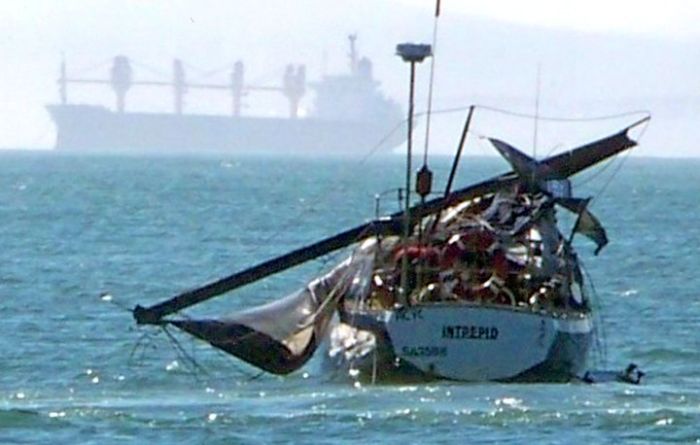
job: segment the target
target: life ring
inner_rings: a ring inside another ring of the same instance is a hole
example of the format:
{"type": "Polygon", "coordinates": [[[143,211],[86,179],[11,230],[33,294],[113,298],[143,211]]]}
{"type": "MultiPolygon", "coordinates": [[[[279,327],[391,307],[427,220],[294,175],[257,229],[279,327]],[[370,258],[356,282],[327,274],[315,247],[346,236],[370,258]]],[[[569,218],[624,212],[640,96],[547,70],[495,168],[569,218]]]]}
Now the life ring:
{"type": "Polygon", "coordinates": [[[424,260],[429,265],[438,265],[440,256],[438,250],[434,246],[418,245],[412,245],[404,247],[400,247],[394,255],[393,259],[396,264],[401,262],[404,256],[407,256],[409,260],[413,260],[417,259],[424,260]]]}
{"type": "Polygon", "coordinates": [[[505,282],[499,277],[494,274],[481,284],[472,288],[476,297],[479,301],[483,302],[515,306],[516,304],[516,299],[512,292],[505,286],[505,282]]]}

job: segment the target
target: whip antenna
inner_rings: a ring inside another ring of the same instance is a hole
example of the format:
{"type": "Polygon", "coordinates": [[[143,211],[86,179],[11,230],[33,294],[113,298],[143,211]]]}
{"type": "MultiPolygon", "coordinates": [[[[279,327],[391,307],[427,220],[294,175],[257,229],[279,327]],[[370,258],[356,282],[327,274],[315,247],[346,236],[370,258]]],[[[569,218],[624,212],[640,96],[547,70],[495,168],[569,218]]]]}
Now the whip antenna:
{"type": "Polygon", "coordinates": [[[440,13],[440,0],[436,0],[436,5],[432,41],[432,52],[433,56],[431,59],[430,74],[427,109],[426,124],[426,130],[423,163],[425,167],[427,164],[427,158],[429,146],[429,140],[430,126],[432,111],[432,102],[435,66],[435,56],[437,40],[438,21],[440,13]]]}
{"type": "Polygon", "coordinates": [[[540,105],[541,83],[541,63],[537,63],[537,68],[536,80],[535,103],[534,127],[533,136],[533,158],[537,158],[538,131],[539,111],[540,105]]]}

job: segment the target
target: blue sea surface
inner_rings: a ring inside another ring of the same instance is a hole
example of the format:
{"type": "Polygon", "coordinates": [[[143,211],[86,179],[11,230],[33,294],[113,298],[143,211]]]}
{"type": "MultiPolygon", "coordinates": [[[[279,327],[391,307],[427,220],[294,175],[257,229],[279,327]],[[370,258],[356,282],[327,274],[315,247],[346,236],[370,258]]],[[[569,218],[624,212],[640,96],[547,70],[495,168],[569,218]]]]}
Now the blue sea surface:
{"type": "MultiPolygon", "coordinates": [[[[597,258],[587,240],[576,238],[576,246],[596,287],[603,346],[591,358],[591,366],[618,369],[633,361],[649,374],[643,385],[607,384],[515,384],[438,382],[414,385],[360,385],[322,375],[315,361],[286,378],[263,374],[180,333],[136,327],[128,309],[138,304],[147,305],[375,217],[375,194],[381,193],[380,213],[397,211],[397,188],[404,182],[403,158],[388,156],[367,161],[231,155],[194,158],[91,156],[13,151],[0,153],[0,444],[98,444],[367,443],[471,443],[614,444],[700,443],[700,334],[700,276],[697,257],[700,246],[700,160],[640,159],[626,156],[575,178],[575,193],[580,196],[595,196],[591,209],[606,226],[611,242],[597,258]]],[[[220,314],[284,296],[343,257],[339,252],[186,311],[190,314],[220,314]]],[[[463,161],[457,185],[507,170],[500,159],[466,157],[463,161]]],[[[431,160],[438,190],[443,186],[450,159],[431,160]]]]}

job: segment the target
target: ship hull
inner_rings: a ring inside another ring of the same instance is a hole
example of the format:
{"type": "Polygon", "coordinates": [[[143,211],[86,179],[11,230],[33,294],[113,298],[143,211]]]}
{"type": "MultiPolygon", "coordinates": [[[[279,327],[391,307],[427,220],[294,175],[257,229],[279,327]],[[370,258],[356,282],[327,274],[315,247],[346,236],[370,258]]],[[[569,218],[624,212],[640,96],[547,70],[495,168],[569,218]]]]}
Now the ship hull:
{"type": "Polygon", "coordinates": [[[593,333],[592,316],[586,312],[555,313],[534,311],[510,307],[444,304],[431,304],[399,310],[351,313],[344,316],[344,322],[339,325],[344,332],[344,337],[332,332],[327,363],[367,380],[444,379],[463,381],[528,381],[557,382],[568,381],[584,372],[593,333]],[[342,344],[353,346],[343,349],[342,344]]]}
{"type": "Polygon", "coordinates": [[[48,105],[48,109],[57,127],[56,149],[61,151],[90,152],[171,154],[236,152],[307,154],[352,154],[363,155],[373,151],[385,151],[403,142],[406,136],[396,122],[384,122],[334,121],[309,118],[297,119],[216,116],[208,115],[180,115],[149,113],[115,113],[103,107],[86,105],[48,105]]]}

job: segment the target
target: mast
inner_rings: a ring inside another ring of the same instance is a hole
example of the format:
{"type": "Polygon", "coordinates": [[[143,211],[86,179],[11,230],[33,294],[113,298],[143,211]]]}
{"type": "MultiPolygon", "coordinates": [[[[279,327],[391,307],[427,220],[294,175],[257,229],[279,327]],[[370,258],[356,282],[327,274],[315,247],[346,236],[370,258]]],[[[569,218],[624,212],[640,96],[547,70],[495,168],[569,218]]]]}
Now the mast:
{"type": "MultiPolygon", "coordinates": [[[[452,188],[463,150],[471,123],[475,107],[473,104],[469,109],[468,113],[458,145],[457,151],[454,158],[443,195],[444,199],[448,198],[452,192],[452,188]]],[[[428,229],[431,233],[437,225],[442,210],[438,210],[435,217],[432,226],[428,229]]]]}
{"type": "Polygon", "coordinates": [[[295,68],[291,63],[286,68],[283,79],[283,85],[282,90],[289,102],[289,117],[295,120],[298,116],[298,110],[300,101],[305,93],[306,87],[306,70],[305,65],[300,65],[295,68]]]}
{"type": "Polygon", "coordinates": [[[348,36],[350,47],[350,51],[348,55],[349,57],[350,73],[354,76],[357,72],[358,64],[358,60],[356,48],[355,44],[357,39],[357,34],[350,34],[348,36]]]}
{"type": "MultiPolygon", "coordinates": [[[[320,241],[264,262],[193,290],[187,291],[167,300],[149,307],[137,305],[132,311],[137,324],[159,324],[164,317],[183,309],[316,258],[354,243],[368,236],[379,234],[386,235],[396,235],[405,230],[406,224],[405,212],[400,211],[380,220],[361,225],[320,241]]],[[[648,117],[629,126],[620,132],[608,137],[538,162],[537,170],[546,171],[548,178],[568,177],[623,151],[636,145],[628,136],[629,130],[648,121],[648,117]]],[[[509,172],[453,192],[447,196],[433,199],[408,209],[410,226],[422,218],[464,200],[514,186],[520,180],[516,172],[509,172]]]]}

